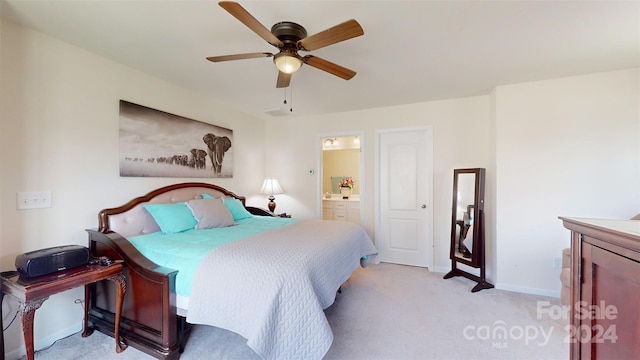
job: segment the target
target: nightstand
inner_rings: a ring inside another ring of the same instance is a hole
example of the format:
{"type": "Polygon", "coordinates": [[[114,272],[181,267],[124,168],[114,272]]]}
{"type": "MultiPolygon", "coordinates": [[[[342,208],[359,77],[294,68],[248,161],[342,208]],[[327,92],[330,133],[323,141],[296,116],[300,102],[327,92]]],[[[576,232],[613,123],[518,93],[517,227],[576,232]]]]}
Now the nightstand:
{"type": "MultiPolygon", "coordinates": [[[[18,301],[19,305],[26,351],[27,360],[34,360],[33,328],[35,312],[50,296],[80,286],[85,286],[85,310],[82,337],[88,336],[91,332],[88,328],[88,302],[90,295],[90,284],[103,280],[109,280],[115,282],[117,286],[115,325],[116,352],[121,353],[128,346],[119,342],[119,331],[120,319],[126,286],[126,281],[123,271],[123,260],[118,260],[107,266],[95,265],[86,265],[47,275],[33,278],[26,278],[14,273],[0,276],[1,285],[0,292],[0,306],[4,295],[10,295],[18,301]]],[[[2,329],[2,320],[0,316],[0,329],[2,329]]]]}

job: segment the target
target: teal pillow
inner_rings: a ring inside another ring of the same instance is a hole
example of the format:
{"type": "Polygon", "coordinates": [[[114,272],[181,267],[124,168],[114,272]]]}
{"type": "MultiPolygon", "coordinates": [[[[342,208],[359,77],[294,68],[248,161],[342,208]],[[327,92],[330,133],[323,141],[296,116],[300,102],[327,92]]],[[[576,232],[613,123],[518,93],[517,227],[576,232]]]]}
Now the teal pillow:
{"type": "Polygon", "coordinates": [[[224,203],[227,208],[232,215],[235,222],[236,221],[254,216],[248,212],[240,200],[233,198],[225,198],[224,203]]]}
{"type": "Polygon", "coordinates": [[[200,196],[204,199],[213,199],[216,198],[208,194],[204,193],[200,196]]]}
{"type": "Polygon", "coordinates": [[[196,228],[197,222],[191,211],[183,201],[179,203],[167,204],[144,204],[143,207],[149,212],[164,234],[177,233],[196,228]]]}

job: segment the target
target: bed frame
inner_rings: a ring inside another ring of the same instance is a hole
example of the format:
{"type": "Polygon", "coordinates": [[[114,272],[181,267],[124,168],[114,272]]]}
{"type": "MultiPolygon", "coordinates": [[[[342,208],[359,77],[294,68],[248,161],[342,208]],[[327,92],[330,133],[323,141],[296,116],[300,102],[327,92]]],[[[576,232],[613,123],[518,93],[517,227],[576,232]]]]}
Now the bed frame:
{"type": "MultiPolygon", "coordinates": [[[[172,203],[201,198],[201,194],[206,193],[216,197],[223,196],[237,198],[253,215],[275,216],[264,209],[246,206],[244,198],[214,184],[192,182],[172,185],[160,188],[140,197],[135,198],[120,207],[105,209],[99,212],[99,229],[88,229],[89,239],[89,246],[92,256],[97,257],[105,256],[113,260],[124,260],[124,272],[127,280],[125,297],[122,314],[120,332],[122,341],[150,355],[160,359],[178,359],[184,347],[187,325],[184,317],[177,315],[175,285],[177,271],[153,263],[136,250],[126,237],[156,232],[160,229],[142,205],[146,203],[172,203]]],[[[113,337],[115,326],[115,286],[110,281],[103,281],[92,285],[91,297],[85,301],[89,309],[89,321],[91,328],[113,337]]]]}

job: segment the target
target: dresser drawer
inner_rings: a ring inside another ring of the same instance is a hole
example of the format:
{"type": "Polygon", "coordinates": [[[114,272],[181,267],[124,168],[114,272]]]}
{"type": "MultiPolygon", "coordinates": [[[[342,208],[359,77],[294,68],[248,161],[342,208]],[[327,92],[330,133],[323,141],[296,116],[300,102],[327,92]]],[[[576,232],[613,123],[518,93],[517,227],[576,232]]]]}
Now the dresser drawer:
{"type": "Polygon", "coordinates": [[[347,221],[347,215],[346,210],[344,210],[334,209],[334,215],[333,219],[337,221],[347,221]]]}
{"type": "Polygon", "coordinates": [[[347,206],[347,203],[345,202],[339,201],[341,202],[334,202],[334,209],[339,210],[337,209],[341,209],[346,210],[347,206]]]}

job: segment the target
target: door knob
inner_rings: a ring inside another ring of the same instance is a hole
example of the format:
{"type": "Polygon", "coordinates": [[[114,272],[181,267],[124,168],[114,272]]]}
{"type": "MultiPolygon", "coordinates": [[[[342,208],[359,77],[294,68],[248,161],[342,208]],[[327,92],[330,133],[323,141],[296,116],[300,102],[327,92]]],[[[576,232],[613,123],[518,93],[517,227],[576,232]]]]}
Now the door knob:
{"type": "Polygon", "coordinates": [[[424,209],[427,207],[426,204],[424,204],[420,207],[424,209]]]}

